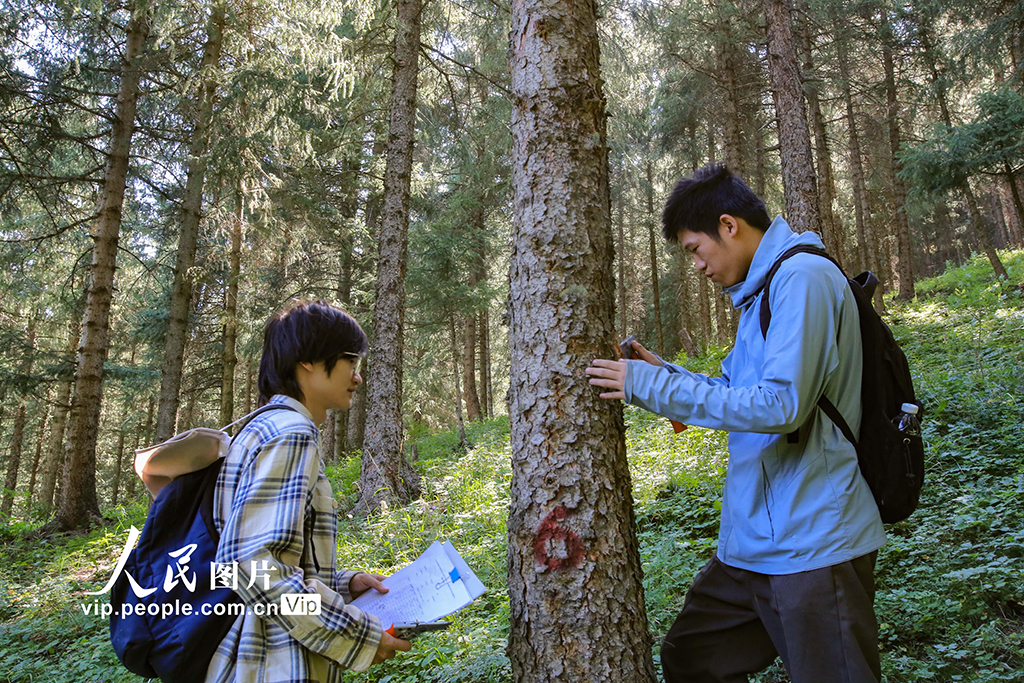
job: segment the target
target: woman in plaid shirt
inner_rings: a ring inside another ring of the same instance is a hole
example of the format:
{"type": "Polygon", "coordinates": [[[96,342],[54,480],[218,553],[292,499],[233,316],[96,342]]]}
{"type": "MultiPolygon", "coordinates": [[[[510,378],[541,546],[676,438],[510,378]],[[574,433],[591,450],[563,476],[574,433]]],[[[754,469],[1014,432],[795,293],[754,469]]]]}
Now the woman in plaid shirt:
{"type": "Polygon", "coordinates": [[[318,455],[318,425],[324,421],[327,409],[347,409],[360,382],[359,364],[367,349],[366,335],[350,316],[325,302],[297,304],[273,316],[266,324],[258,384],[261,404],[280,405],[282,409],[263,412],[246,425],[234,442],[219,477],[214,502],[215,521],[221,536],[216,561],[237,566],[237,592],[247,609],[237,619],[212,658],[205,680],[209,683],[315,683],[341,681],[343,669],[363,670],[410,648],[410,643],[383,632],[378,618],[346,604],[370,588],[387,593],[380,576],[336,569],[337,528],[336,503],[318,455]],[[283,615],[279,609],[286,594],[319,594],[322,606],[318,615],[283,615]]]}

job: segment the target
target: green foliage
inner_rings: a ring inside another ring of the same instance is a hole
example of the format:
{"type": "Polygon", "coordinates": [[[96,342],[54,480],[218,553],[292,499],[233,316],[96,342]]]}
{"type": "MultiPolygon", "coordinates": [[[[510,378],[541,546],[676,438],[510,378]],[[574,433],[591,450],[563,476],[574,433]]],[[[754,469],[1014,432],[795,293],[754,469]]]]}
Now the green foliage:
{"type": "MultiPolygon", "coordinates": [[[[890,323],[908,354],[926,412],[923,427],[928,447],[927,480],[920,508],[908,521],[889,527],[889,541],[879,554],[876,598],[885,678],[892,683],[924,680],[989,682],[1019,680],[1024,664],[1024,348],[1024,293],[996,285],[981,258],[918,285],[918,301],[890,304],[890,323]]],[[[425,489],[422,499],[364,522],[344,518],[339,525],[339,565],[388,573],[414,559],[435,537],[452,541],[489,589],[481,599],[452,617],[451,630],[418,638],[411,652],[366,673],[346,675],[346,680],[382,683],[511,681],[511,669],[504,652],[509,620],[506,581],[506,521],[511,465],[508,419],[469,423],[470,450],[462,453],[454,430],[430,433],[422,424],[414,427],[409,438],[417,447],[425,489]]],[[[115,660],[106,639],[106,620],[81,613],[82,591],[95,590],[107,580],[130,524],[142,525],[143,505],[116,511],[117,524],[82,536],[30,543],[9,532],[0,551],[0,666],[9,681],[133,681],[115,660]]],[[[631,407],[626,409],[627,443],[633,485],[649,622],[655,638],[669,629],[695,573],[716,550],[721,490],[727,458],[725,434],[692,427],[676,436],[666,420],[631,407]]],[[[359,470],[359,457],[328,468],[328,474],[342,502],[352,503],[359,470]]],[[[715,373],[726,350],[714,349],[707,357],[682,361],[691,369],[715,373]]],[[[1024,270],[1024,251],[1002,255],[1011,274],[1024,270]]],[[[763,683],[789,680],[778,664],[756,678],[763,683]]]]}

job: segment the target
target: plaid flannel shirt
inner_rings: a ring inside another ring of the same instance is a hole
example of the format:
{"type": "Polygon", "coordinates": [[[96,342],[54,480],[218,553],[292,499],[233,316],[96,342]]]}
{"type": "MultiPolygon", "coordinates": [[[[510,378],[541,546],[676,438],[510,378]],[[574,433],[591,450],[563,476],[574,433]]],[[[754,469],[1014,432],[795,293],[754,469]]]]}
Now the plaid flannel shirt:
{"type": "Polygon", "coordinates": [[[336,502],[321,465],[317,449],[318,431],[304,405],[289,397],[276,394],[269,403],[284,403],[295,410],[270,410],[254,418],[235,439],[217,482],[214,503],[215,523],[221,534],[216,561],[223,563],[237,562],[237,592],[248,609],[238,617],[214,654],[207,672],[206,683],[330,683],[341,681],[343,669],[365,670],[372,662],[382,635],[378,618],[349,605],[349,582],[356,572],[336,571],[337,525],[336,502]],[[250,610],[256,605],[281,605],[281,596],[298,593],[321,595],[321,615],[286,616],[279,613],[259,617],[250,610]]]}

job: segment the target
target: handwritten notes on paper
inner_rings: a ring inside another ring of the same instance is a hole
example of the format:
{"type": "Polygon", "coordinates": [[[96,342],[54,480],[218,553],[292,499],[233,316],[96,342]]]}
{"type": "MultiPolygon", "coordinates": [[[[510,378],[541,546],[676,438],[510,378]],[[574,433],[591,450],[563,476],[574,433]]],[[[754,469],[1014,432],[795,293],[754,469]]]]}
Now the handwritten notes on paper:
{"type": "Polygon", "coordinates": [[[463,608],[487,590],[451,544],[434,541],[419,558],[386,579],[383,583],[391,590],[385,595],[372,590],[365,593],[351,603],[355,607],[377,616],[384,627],[394,623],[423,623],[435,621],[463,608]]]}

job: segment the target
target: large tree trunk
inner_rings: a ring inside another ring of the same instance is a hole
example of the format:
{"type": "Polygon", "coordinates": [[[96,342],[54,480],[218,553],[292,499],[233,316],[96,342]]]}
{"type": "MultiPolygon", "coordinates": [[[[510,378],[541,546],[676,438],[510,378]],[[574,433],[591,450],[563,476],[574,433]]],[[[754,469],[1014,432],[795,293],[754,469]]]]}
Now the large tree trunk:
{"type": "Polygon", "coordinates": [[[244,180],[239,185],[236,197],[236,210],[235,219],[232,223],[231,246],[229,257],[229,270],[225,301],[223,332],[222,373],[220,412],[220,423],[225,426],[234,420],[234,401],[235,373],[237,365],[236,343],[237,333],[237,306],[242,236],[244,217],[244,180]]]}
{"type": "Polygon", "coordinates": [[[180,228],[172,290],[169,305],[169,316],[161,374],[161,386],[156,427],[156,441],[164,441],[174,435],[182,379],[183,361],[192,291],[192,269],[195,262],[208,150],[216,92],[216,80],[213,73],[219,65],[225,16],[223,4],[216,3],[210,19],[201,68],[204,75],[204,81],[199,95],[198,112],[189,148],[186,183],[181,205],[180,228]]]}
{"type": "Polygon", "coordinates": [[[788,223],[798,232],[811,231],[821,233],[817,192],[806,112],[792,29],[790,7],[787,0],[761,0],[767,22],[768,59],[777,120],[782,176],[788,223]]]}
{"type": "Polygon", "coordinates": [[[905,300],[913,299],[915,294],[911,236],[905,204],[906,200],[906,190],[899,175],[900,165],[898,157],[900,145],[899,110],[896,86],[893,52],[893,31],[888,15],[885,13],[882,25],[882,39],[890,152],[889,159],[890,180],[893,190],[893,204],[892,211],[895,223],[896,251],[896,274],[899,280],[898,297],[905,300]]]}
{"type": "MultiPolygon", "coordinates": [[[[29,396],[27,392],[21,399],[16,410],[12,433],[10,440],[10,450],[8,458],[3,496],[0,505],[0,518],[9,519],[12,511],[13,503],[21,461],[27,417],[27,407],[29,396]]],[[[34,365],[36,329],[38,317],[33,310],[30,314],[27,327],[25,353],[19,371],[22,377],[30,376],[34,365]]]]}
{"type": "Polygon", "coordinates": [[[513,468],[508,529],[511,628],[507,649],[516,682],[575,681],[629,683],[654,681],[626,453],[621,403],[598,399],[598,392],[578,378],[591,359],[614,357],[614,251],[610,222],[605,103],[601,84],[594,0],[521,0],[513,4],[511,43],[514,219],[511,262],[510,392],[513,468]]]}
{"type": "Polygon", "coordinates": [[[368,512],[377,509],[383,501],[408,501],[419,493],[418,481],[404,454],[402,415],[403,331],[405,308],[405,284],[413,145],[416,131],[416,106],[421,4],[420,0],[396,0],[397,14],[389,141],[384,183],[383,213],[378,239],[378,258],[372,352],[375,379],[369,384],[367,398],[367,421],[360,478],[360,510],[368,512]]]}
{"type": "Polygon", "coordinates": [[[59,507],[52,528],[56,530],[69,530],[86,526],[92,516],[100,516],[96,490],[96,444],[102,398],[103,367],[108,351],[109,320],[126,178],[141,75],[140,56],[149,31],[148,4],[139,2],[127,27],[127,42],[112,129],[101,201],[93,234],[94,246],[78,359],[68,432],[68,450],[59,507]]]}

